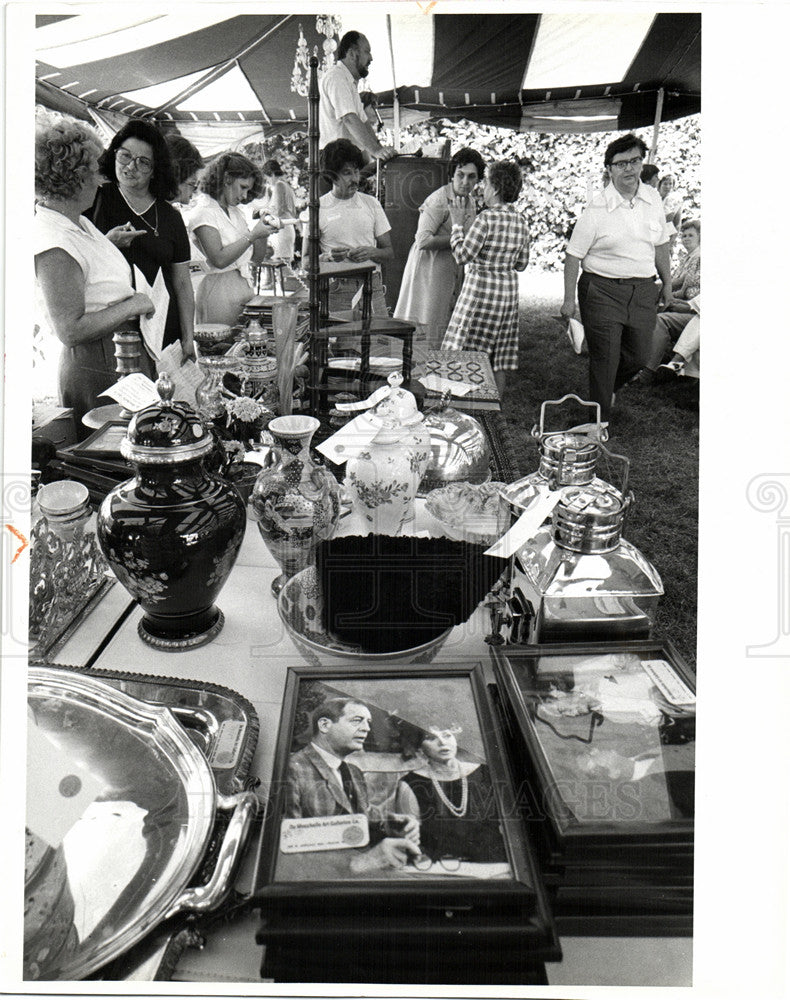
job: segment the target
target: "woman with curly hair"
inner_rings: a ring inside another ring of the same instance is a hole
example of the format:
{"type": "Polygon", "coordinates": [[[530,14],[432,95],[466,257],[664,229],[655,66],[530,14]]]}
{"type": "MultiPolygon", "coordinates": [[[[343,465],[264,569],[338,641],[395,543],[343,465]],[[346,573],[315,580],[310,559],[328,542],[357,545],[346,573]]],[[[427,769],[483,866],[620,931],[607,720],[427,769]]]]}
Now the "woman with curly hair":
{"type": "Polygon", "coordinates": [[[464,282],[442,344],[443,350],[468,350],[485,351],[491,356],[492,366],[500,396],[505,392],[506,371],[518,369],[518,280],[515,272],[526,269],[529,255],[529,239],[525,219],[513,206],[522,187],[521,169],[516,162],[496,161],[487,169],[483,190],[485,207],[465,233],[466,199],[456,195],[450,202],[451,235],[450,244],[456,261],[465,266],[464,282]]]}
{"type": "Polygon", "coordinates": [[[414,241],[406,262],[397,303],[393,313],[394,317],[416,323],[425,334],[428,348],[438,347],[445,332],[463,279],[463,268],[456,263],[450,245],[450,201],[456,197],[464,200],[465,216],[462,224],[465,232],[470,228],[476,213],[472,192],[485,173],[485,161],[475,149],[462,148],[453,155],[449,164],[449,182],[430,194],[419,208],[419,219],[414,241]]]}
{"type": "Polygon", "coordinates": [[[274,229],[259,220],[250,231],[239,205],[246,204],[262,193],[262,178],[258,167],[244,155],[232,151],[219,154],[208,166],[201,181],[201,190],[209,196],[205,203],[199,206],[189,218],[189,228],[199,248],[206,258],[207,271],[196,292],[196,319],[202,323],[220,323],[235,325],[243,305],[253,297],[253,290],[244,273],[248,264],[262,261],[267,254],[269,236],[274,229]]]}
{"type": "Polygon", "coordinates": [[[163,346],[180,341],[184,357],[193,357],[194,295],[189,271],[190,247],[185,225],[179,213],[169,202],[175,194],[177,186],[168,149],[163,136],[152,123],[132,119],[115,135],[99,162],[101,171],[108,182],[101,187],[89,216],[94,224],[117,245],[130,264],[139,268],[148,283],[152,286],[161,269],[169,298],[163,346]]]}
{"type": "MultiPolygon", "coordinates": [[[[37,115],[35,145],[35,190],[37,202],[34,224],[34,247],[36,278],[51,327],[63,346],[59,362],[59,394],[61,405],[72,407],[78,426],[85,412],[97,405],[97,397],[117,380],[112,332],[138,327],[139,316],[153,314],[153,304],[146,295],[133,291],[130,268],[121,251],[82,214],[93,204],[100,181],[98,159],[103,149],[97,134],[86,124],[42,113],[37,115]]],[[[153,367],[145,357],[146,374],[153,375],[153,367]]]]}

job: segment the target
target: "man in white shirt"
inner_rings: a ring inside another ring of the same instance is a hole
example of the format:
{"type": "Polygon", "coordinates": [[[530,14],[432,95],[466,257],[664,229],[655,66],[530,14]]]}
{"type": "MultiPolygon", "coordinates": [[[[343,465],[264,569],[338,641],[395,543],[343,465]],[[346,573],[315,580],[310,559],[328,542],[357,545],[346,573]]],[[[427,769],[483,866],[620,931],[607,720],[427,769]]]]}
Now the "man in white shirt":
{"type": "Polygon", "coordinates": [[[358,81],[367,76],[372,58],[370,45],[366,37],[357,31],[349,31],[340,40],[338,51],[338,62],[323,75],[319,83],[319,146],[322,150],[328,143],[341,138],[348,139],[361,149],[366,158],[378,159],[384,162],[397,154],[394,148],[381,145],[367,118],[357,87],[358,81]]]}
{"type": "Polygon", "coordinates": [[[583,272],[578,282],[579,309],[590,356],[589,398],[600,405],[602,423],[608,426],[615,392],[635,375],[647,361],[659,302],[668,303],[671,297],[669,234],[659,193],[639,180],[646,149],[644,142],[631,133],[616,140],[607,147],[604,160],[611,182],[603,191],[595,194],[577,221],[566,251],[564,274],[564,301],[560,312],[565,324],[575,313],[577,282],[580,266],[583,272]],[[656,271],[661,279],[661,289],[655,282],[656,271]]]}
{"type": "MultiPolygon", "coordinates": [[[[286,817],[293,818],[368,813],[369,801],[363,772],[355,765],[344,759],[354,752],[362,750],[370,731],[371,713],[365,704],[351,698],[337,697],[326,701],[313,712],[311,743],[290,756],[287,779],[286,817]]],[[[419,825],[414,813],[418,811],[415,803],[412,814],[389,814],[385,823],[370,823],[372,848],[356,853],[351,860],[351,869],[356,872],[381,868],[400,868],[420,853],[417,845],[419,825]],[[398,836],[392,835],[397,827],[398,836]]]]}

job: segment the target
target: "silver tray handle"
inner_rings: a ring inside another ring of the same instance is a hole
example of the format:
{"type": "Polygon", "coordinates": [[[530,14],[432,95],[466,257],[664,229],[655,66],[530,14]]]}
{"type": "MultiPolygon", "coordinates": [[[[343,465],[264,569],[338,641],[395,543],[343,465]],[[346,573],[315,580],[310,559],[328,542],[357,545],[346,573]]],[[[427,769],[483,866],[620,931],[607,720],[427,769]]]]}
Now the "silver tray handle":
{"type": "Polygon", "coordinates": [[[183,910],[202,912],[210,911],[219,906],[229,892],[243,854],[249,830],[260,804],[255,792],[243,792],[231,796],[217,795],[217,807],[233,813],[219,851],[214,872],[208,883],[202,886],[186,888],[173,903],[163,918],[167,919],[183,910]]]}

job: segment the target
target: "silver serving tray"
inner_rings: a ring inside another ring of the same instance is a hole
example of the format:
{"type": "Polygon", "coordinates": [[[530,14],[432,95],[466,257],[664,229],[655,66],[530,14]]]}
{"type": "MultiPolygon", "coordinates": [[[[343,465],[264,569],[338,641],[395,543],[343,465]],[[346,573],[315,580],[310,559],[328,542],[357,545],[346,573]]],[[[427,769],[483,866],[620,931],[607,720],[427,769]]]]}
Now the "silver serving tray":
{"type": "MultiPolygon", "coordinates": [[[[203,912],[217,907],[229,892],[259,800],[251,791],[229,796],[219,794],[206,759],[168,709],[142,702],[93,678],[60,668],[30,667],[28,677],[29,724],[56,747],[59,765],[73,762],[78,773],[90,776],[100,790],[48,856],[26,875],[24,979],[79,980],[112,961],[162,921],[184,910],[203,912]],[[217,810],[233,812],[212,875],[207,884],[189,889],[189,880],[199,867],[212,833],[217,810]]],[[[68,809],[56,791],[47,794],[47,810],[68,809]]],[[[41,791],[28,788],[28,797],[41,791]]]]}

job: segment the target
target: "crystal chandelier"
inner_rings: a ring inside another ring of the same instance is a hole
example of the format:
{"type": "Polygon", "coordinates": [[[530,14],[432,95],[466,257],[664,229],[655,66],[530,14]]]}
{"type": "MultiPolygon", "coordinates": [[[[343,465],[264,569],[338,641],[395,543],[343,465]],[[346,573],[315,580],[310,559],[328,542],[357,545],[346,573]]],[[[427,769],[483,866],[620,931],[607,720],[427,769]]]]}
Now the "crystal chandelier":
{"type": "MultiPolygon", "coordinates": [[[[336,61],[334,54],[338,46],[338,42],[335,36],[339,36],[342,27],[340,17],[329,15],[316,15],[316,32],[325,36],[322,46],[323,55],[319,68],[319,76],[334,65],[336,61]]],[[[291,90],[303,97],[307,97],[309,85],[309,66],[310,52],[300,23],[299,33],[291,82],[291,90]]]]}

